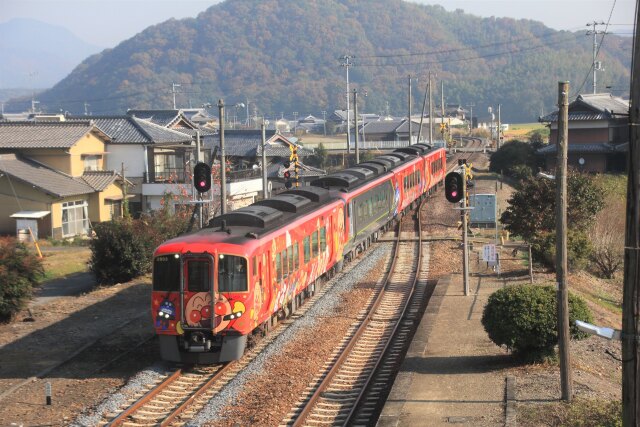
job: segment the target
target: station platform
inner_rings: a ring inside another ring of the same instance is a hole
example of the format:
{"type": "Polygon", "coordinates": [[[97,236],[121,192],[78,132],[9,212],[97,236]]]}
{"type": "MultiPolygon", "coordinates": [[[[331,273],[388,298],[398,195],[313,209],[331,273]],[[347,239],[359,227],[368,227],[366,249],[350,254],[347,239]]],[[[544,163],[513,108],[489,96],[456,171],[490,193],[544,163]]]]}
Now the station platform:
{"type": "Polygon", "coordinates": [[[491,272],[470,276],[470,295],[464,296],[463,274],[453,274],[438,281],[418,328],[377,423],[378,427],[401,426],[442,426],[454,424],[464,424],[472,426],[515,426],[515,378],[506,376],[503,369],[511,365],[508,353],[491,342],[481,323],[483,310],[489,296],[507,283],[491,272]]]}

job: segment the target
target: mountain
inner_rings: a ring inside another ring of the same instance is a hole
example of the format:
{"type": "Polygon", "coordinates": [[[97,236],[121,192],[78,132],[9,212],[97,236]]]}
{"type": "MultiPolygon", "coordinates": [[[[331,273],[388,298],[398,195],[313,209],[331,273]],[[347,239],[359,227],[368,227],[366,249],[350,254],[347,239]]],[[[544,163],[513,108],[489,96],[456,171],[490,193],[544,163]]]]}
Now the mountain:
{"type": "Polygon", "coordinates": [[[0,89],[23,88],[49,88],[69,74],[76,66],[88,56],[102,49],[85,42],[64,28],[29,19],[16,18],[0,24],[0,84],[0,89]]]}
{"type": "MultiPolygon", "coordinates": [[[[341,65],[343,55],[352,55],[353,66],[349,67],[350,84],[369,95],[359,99],[359,111],[398,114],[406,114],[408,75],[419,76],[413,82],[414,112],[420,111],[429,71],[434,72],[434,100],[440,100],[439,87],[444,82],[445,103],[474,104],[474,115],[486,115],[487,107],[502,104],[502,122],[535,121],[542,112],[552,110],[557,102],[557,81],[570,80],[572,91],[590,92],[592,39],[581,32],[554,31],[539,22],[506,18],[481,18],[458,11],[450,12],[439,6],[420,5],[399,0],[228,0],[211,7],[194,18],[171,20],[150,27],[115,47],[86,59],[69,75],[39,97],[42,106],[54,111],[83,112],[83,102],[89,102],[94,114],[121,113],[127,109],[171,108],[173,103],[172,83],[176,83],[177,107],[217,102],[222,97],[228,105],[249,101],[251,113],[273,117],[298,111],[300,116],[345,107],[346,71],[341,65]]],[[[599,86],[629,87],[632,39],[607,35],[598,57],[606,65],[606,72],[599,74],[599,86]]]]}

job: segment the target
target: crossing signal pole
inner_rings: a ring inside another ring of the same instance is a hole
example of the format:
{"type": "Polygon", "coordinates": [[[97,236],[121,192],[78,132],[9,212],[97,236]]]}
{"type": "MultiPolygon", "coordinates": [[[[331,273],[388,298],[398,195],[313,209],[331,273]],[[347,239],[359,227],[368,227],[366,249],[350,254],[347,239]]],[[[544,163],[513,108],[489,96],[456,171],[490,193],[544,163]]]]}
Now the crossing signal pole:
{"type": "Polygon", "coordinates": [[[463,260],[463,272],[464,292],[465,296],[469,296],[469,279],[468,275],[469,268],[468,245],[467,239],[468,235],[467,231],[468,225],[466,212],[469,208],[466,195],[466,186],[467,174],[465,165],[460,160],[459,164],[463,170],[453,171],[447,174],[445,178],[445,195],[448,201],[452,203],[462,202],[461,212],[462,226],[463,260]]]}

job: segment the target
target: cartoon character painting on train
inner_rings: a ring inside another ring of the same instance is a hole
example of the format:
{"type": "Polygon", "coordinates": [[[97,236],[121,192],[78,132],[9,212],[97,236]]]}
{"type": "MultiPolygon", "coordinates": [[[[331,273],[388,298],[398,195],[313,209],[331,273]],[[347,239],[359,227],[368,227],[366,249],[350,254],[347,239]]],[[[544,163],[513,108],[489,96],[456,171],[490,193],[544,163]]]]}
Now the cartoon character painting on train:
{"type": "Polygon", "coordinates": [[[173,322],[176,318],[176,311],[175,304],[171,301],[166,299],[159,305],[155,324],[156,328],[160,328],[162,330],[167,330],[173,326],[173,322]]]}
{"type": "Polygon", "coordinates": [[[211,311],[211,295],[207,292],[199,292],[192,295],[186,303],[185,308],[185,316],[186,322],[189,327],[210,327],[212,314],[211,311]]]}
{"type": "MultiPolygon", "coordinates": [[[[240,301],[231,301],[223,295],[219,295],[218,299],[215,303],[214,308],[215,317],[214,332],[219,332],[226,328],[233,328],[240,329],[238,323],[245,319],[245,310],[246,312],[245,304],[240,301]]],[[[248,322],[250,319],[246,318],[248,322]]]]}

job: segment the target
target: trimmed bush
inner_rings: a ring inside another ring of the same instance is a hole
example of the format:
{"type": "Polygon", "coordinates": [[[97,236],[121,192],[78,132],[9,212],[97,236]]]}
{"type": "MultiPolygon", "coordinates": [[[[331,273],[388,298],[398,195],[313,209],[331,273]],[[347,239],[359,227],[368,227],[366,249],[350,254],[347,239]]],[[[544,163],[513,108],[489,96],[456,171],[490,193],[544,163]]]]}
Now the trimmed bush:
{"type": "MultiPolygon", "coordinates": [[[[495,292],[490,296],[483,313],[482,323],[491,340],[499,346],[505,346],[519,356],[536,360],[553,353],[558,340],[557,329],[557,317],[556,290],[550,286],[528,285],[519,285],[506,287],[495,292]]],[[[575,320],[581,320],[592,323],[592,316],[584,300],[577,296],[569,294],[569,319],[572,339],[581,339],[588,336],[579,331],[575,325],[575,320]]]]}
{"type": "Polygon", "coordinates": [[[151,267],[151,251],[145,235],[136,225],[136,221],[127,219],[97,224],[94,228],[95,236],[91,243],[92,254],[90,267],[99,283],[110,284],[128,281],[149,271],[151,267]]]}
{"type": "Polygon", "coordinates": [[[100,283],[105,284],[114,284],[128,281],[151,271],[153,251],[161,243],[186,231],[189,221],[189,216],[184,213],[170,214],[167,207],[149,214],[145,215],[139,220],[124,218],[98,224],[94,228],[95,236],[91,241],[91,249],[92,253],[90,268],[100,283]]]}
{"type": "Polygon", "coordinates": [[[12,317],[23,308],[32,295],[33,287],[37,286],[39,278],[44,275],[44,270],[40,259],[28,251],[27,247],[12,237],[0,237],[0,321],[5,322],[11,320],[12,317]]]}

